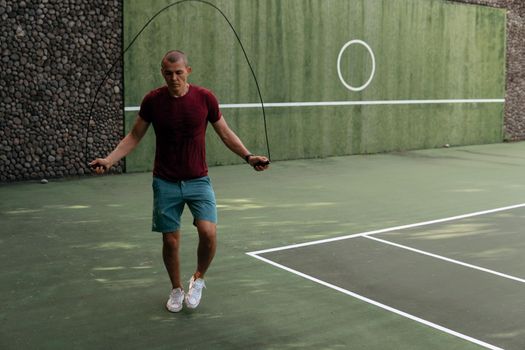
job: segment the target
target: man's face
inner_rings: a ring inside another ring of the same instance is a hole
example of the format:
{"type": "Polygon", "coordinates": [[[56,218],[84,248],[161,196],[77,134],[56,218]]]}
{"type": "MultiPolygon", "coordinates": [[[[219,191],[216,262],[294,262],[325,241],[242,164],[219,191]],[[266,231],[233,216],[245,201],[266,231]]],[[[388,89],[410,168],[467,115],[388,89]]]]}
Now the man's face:
{"type": "Polygon", "coordinates": [[[191,67],[185,65],[184,61],[180,60],[172,63],[166,60],[163,60],[162,65],[161,72],[165,80],[168,87],[169,91],[173,94],[179,95],[181,92],[185,92],[188,77],[191,72],[191,67]]]}

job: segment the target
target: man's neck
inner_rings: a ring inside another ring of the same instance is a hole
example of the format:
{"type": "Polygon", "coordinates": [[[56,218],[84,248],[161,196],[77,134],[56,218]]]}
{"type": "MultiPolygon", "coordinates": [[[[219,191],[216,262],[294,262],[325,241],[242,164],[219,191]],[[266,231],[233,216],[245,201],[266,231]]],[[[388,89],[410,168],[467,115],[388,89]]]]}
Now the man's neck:
{"type": "Polygon", "coordinates": [[[187,94],[189,90],[189,84],[185,84],[184,86],[179,89],[175,90],[168,89],[171,96],[174,97],[178,98],[183,96],[187,94]]]}

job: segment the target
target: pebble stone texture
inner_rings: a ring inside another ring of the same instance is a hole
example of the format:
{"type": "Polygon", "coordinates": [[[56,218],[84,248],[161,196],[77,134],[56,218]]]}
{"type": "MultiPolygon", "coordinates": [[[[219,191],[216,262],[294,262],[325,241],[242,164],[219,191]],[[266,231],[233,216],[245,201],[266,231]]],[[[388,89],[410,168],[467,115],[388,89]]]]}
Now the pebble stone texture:
{"type": "MultiPolygon", "coordinates": [[[[123,133],[122,70],[120,60],[95,99],[95,92],[113,63],[120,59],[122,47],[122,4],[120,0],[0,0],[0,81],[0,182],[7,182],[78,176],[92,174],[86,162],[98,156],[104,156],[116,146],[123,133]],[[89,111],[94,100],[94,108],[91,117],[89,111]]],[[[122,164],[118,163],[113,172],[122,172],[122,164]]]]}
{"type": "MultiPolygon", "coordinates": [[[[97,156],[103,156],[112,150],[123,136],[123,73],[120,62],[116,65],[95,99],[95,92],[113,63],[121,58],[122,45],[122,0],[0,0],[0,98],[0,183],[80,176],[92,174],[86,163],[97,156]],[[94,101],[93,113],[88,112],[94,101]]],[[[448,0],[458,2],[478,4],[508,9],[508,29],[507,98],[505,116],[505,138],[510,141],[525,139],[525,0],[448,0]]],[[[124,169],[122,161],[112,171],[120,174],[124,169]]]]}

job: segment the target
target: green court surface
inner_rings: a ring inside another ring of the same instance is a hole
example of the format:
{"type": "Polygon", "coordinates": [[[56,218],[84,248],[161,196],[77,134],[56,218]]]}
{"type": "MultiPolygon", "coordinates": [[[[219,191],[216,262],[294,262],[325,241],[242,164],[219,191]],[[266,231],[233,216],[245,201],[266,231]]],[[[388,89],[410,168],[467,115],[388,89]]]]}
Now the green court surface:
{"type": "Polygon", "coordinates": [[[386,235],[366,234],[340,240],[319,242],[300,247],[294,246],[257,255],[290,271],[326,286],[343,292],[394,312],[411,317],[417,321],[437,328],[446,327],[451,334],[461,333],[460,337],[481,343],[494,344],[510,349],[521,349],[525,343],[523,328],[525,321],[525,304],[522,300],[525,281],[525,265],[523,259],[525,248],[522,229],[525,210],[521,207],[505,209],[492,215],[475,213],[475,217],[455,220],[440,224],[431,224],[427,227],[399,231],[394,229],[386,235]],[[397,243],[405,240],[407,245],[397,243]]]}
{"type": "MultiPolygon", "coordinates": [[[[523,293],[525,289],[524,242],[525,207],[485,213],[481,212],[525,203],[525,142],[307,160],[274,162],[268,172],[256,173],[244,164],[209,168],[219,203],[219,251],[208,273],[203,299],[198,309],[171,315],[163,306],[171,289],[161,259],[160,235],[150,232],[151,206],[151,174],[145,173],[51,181],[47,184],[23,183],[0,186],[0,295],[0,349],[374,349],[525,349],[523,293]],[[273,251],[267,249],[350,236],[358,237],[273,251]],[[433,221],[472,213],[479,214],[438,222],[433,221]],[[448,328],[449,333],[419,320],[448,328]],[[260,261],[262,257],[287,269],[260,261]]],[[[189,279],[195,267],[197,236],[186,211],[183,222],[182,269],[184,279],[189,279]]]]}

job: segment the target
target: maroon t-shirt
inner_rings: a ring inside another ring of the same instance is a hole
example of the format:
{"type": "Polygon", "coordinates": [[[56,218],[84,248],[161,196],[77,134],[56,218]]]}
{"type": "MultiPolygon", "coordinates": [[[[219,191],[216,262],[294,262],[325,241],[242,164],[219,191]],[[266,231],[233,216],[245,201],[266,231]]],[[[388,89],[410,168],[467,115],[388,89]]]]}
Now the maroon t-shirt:
{"type": "Polygon", "coordinates": [[[187,93],[181,97],[174,97],[170,95],[167,86],[161,87],[150,92],[145,96],[141,104],[139,116],[147,122],[152,123],[156,136],[156,148],[154,168],[153,172],[154,176],[170,181],[176,181],[187,180],[208,175],[208,168],[206,162],[205,135],[208,122],[217,122],[221,117],[217,99],[210,91],[198,86],[190,85],[187,93]]]}

